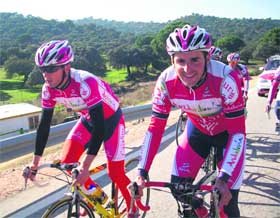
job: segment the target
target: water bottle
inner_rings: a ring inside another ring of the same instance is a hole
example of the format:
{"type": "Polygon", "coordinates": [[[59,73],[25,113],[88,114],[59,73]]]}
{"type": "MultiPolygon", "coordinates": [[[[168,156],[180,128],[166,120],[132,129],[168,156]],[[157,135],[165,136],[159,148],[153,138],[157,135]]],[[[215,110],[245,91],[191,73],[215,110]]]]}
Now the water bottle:
{"type": "Polygon", "coordinates": [[[86,182],[82,187],[83,192],[91,198],[98,201],[99,203],[103,204],[107,201],[108,197],[104,191],[102,189],[97,183],[93,183],[91,180],[90,182],[86,182]]]}

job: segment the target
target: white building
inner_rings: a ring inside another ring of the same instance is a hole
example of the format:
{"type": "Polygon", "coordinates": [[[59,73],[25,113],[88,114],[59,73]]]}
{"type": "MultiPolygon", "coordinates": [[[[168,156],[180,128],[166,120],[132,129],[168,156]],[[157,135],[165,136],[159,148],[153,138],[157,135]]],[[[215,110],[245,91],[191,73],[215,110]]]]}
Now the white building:
{"type": "Polygon", "coordinates": [[[39,107],[26,103],[21,103],[17,104],[11,104],[0,106],[0,140],[6,138],[25,133],[36,129],[38,125],[41,114],[42,109],[39,107]]]}

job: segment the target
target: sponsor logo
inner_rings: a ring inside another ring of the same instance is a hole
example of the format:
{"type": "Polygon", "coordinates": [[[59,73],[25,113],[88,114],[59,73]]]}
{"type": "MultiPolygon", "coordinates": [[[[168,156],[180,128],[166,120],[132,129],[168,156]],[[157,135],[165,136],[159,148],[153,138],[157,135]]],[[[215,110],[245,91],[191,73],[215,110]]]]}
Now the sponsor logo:
{"type": "Polygon", "coordinates": [[[233,139],[233,148],[231,152],[232,153],[230,159],[227,163],[233,168],[236,163],[237,159],[241,152],[241,150],[243,143],[244,139],[244,135],[239,134],[241,135],[237,136],[236,135],[233,139]]]}
{"type": "Polygon", "coordinates": [[[225,99],[225,103],[228,104],[234,103],[237,99],[238,97],[239,91],[235,82],[232,77],[228,76],[224,79],[222,86],[222,95],[225,99]]]}

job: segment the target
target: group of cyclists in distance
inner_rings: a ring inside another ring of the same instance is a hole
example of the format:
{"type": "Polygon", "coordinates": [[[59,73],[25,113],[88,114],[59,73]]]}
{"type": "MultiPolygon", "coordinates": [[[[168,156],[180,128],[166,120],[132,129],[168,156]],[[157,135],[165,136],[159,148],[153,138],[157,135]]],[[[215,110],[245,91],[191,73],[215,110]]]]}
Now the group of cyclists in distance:
{"type": "MultiPolygon", "coordinates": [[[[166,40],[166,50],[170,57],[170,66],[162,72],[158,78],[154,89],[152,101],[152,113],[149,125],[144,137],[143,144],[141,148],[138,175],[135,179],[139,187],[140,196],[153,161],[157,153],[165,128],[169,114],[174,106],[186,113],[188,118],[181,142],[177,148],[174,157],[171,175],[171,182],[182,183],[189,183],[193,182],[210,151],[211,146],[216,146],[219,172],[214,185],[221,195],[219,207],[229,217],[240,217],[238,202],[239,191],[243,181],[246,143],[246,129],[245,120],[250,76],[247,67],[239,63],[240,57],[238,53],[232,53],[227,56],[228,65],[221,62],[222,56],[222,50],[213,46],[211,36],[205,29],[198,26],[185,25],[177,28],[171,32],[166,40]]],[[[64,143],[61,156],[61,162],[66,163],[80,161],[79,174],[74,183],[86,189],[90,188],[94,183],[89,176],[89,169],[103,142],[107,159],[109,177],[118,185],[127,204],[128,217],[137,217],[137,206],[130,205],[131,196],[127,188],[131,182],[125,173],[124,167],[125,151],[125,119],[121,110],[119,100],[108,83],[91,73],[70,67],[74,59],[73,49],[67,40],[52,40],[41,45],[38,49],[35,56],[35,63],[39,68],[45,81],[42,91],[42,114],[37,133],[33,160],[29,167],[30,171],[25,175],[27,179],[34,180],[48,139],[50,127],[55,105],[62,104],[66,107],[68,111],[79,112],[81,116],[67,137],[64,143]]],[[[275,83],[280,83],[279,74],[275,83]]],[[[270,110],[270,103],[266,110],[270,110]]],[[[274,89],[271,95],[275,95],[274,89]]]]}

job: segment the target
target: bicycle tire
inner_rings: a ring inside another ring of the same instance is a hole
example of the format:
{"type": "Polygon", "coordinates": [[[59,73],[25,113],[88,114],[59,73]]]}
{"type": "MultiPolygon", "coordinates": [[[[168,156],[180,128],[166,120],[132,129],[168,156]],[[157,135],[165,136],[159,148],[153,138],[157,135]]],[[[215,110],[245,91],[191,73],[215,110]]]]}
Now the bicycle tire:
{"type": "MultiPolygon", "coordinates": [[[[65,217],[80,217],[80,214],[77,213],[77,203],[73,203],[73,199],[72,196],[66,196],[52,204],[45,212],[42,216],[42,218],[46,218],[65,217]]],[[[94,216],[93,211],[88,205],[85,201],[81,200],[79,202],[80,206],[79,210],[83,209],[82,210],[86,215],[82,217],[95,218],[95,214],[94,216]]]]}
{"type": "MultiPolygon", "coordinates": [[[[138,166],[139,160],[138,158],[134,158],[130,160],[125,164],[125,168],[126,174],[132,182],[136,177],[137,170],[136,167],[138,166]]],[[[146,188],[144,191],[142,199],[142,201],[145,205],[149,205],[150,195],[150,188],[146,188]]],[[[122,207],[125,207],[125,202],[119,190],[115,193],[118,193],[118,210],[120,211],[122,207]]],[[[140,215],[139,217],[143,218],[146,216],[146,212],[142,211],[139,211],[140,215]]],[[[149,177],[148,176],[147,181],[149,181],[149,177]]]]}

